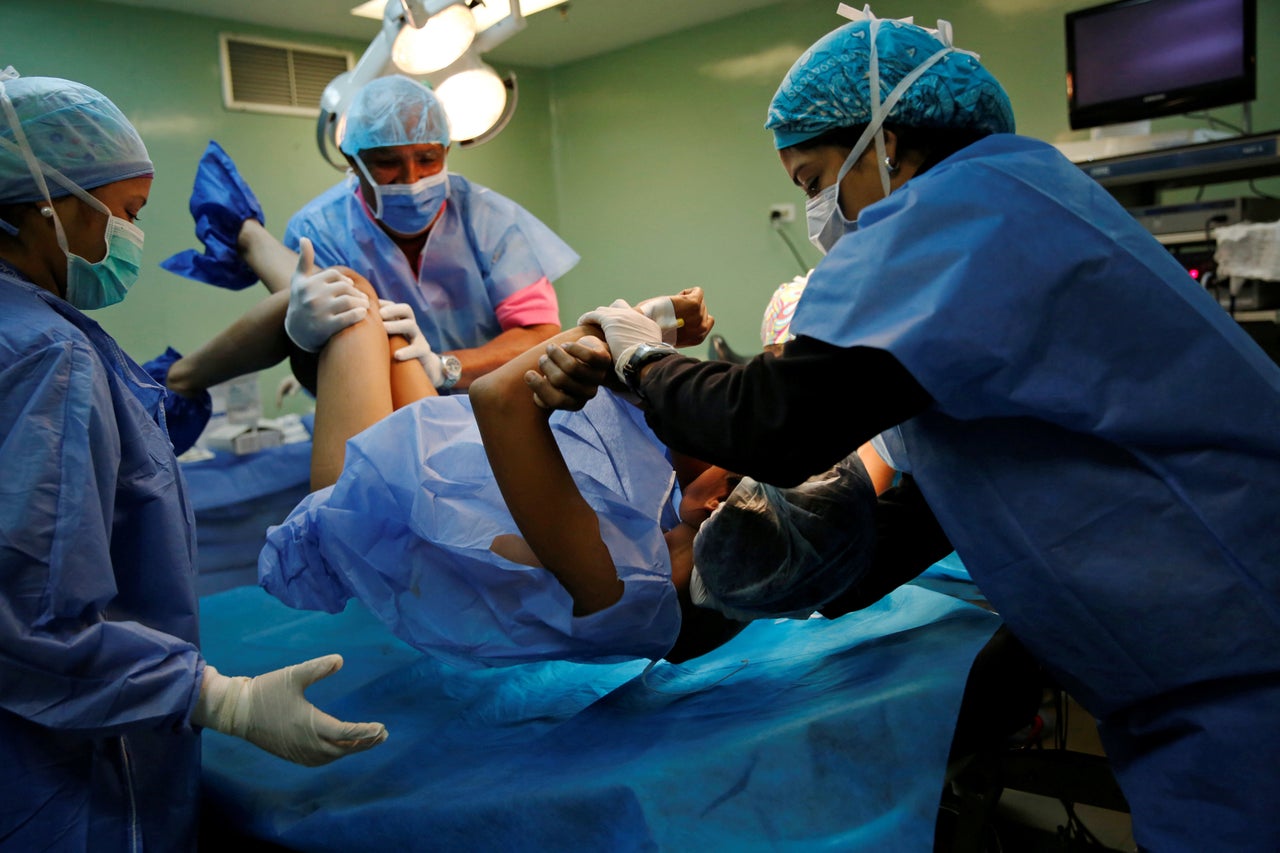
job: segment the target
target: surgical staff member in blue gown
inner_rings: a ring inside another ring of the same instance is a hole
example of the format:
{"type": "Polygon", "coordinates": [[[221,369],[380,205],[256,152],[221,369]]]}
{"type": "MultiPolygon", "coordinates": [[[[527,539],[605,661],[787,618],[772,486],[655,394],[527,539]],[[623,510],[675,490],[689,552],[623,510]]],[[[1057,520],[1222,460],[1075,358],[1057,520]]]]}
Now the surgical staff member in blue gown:
{"type": "MultiPolygon", "coordinates": [[[[773,483],[795,483],[897,423],[919,487],[981,590],[1022,642],[1097,720],[1107,754],[1130,805],[1137,844],[1152,851],[1280,851],[1280,743],[1272,736],[1280,703],[1280,371],[1182,267],[1101,188],[1048,144],[1016,135],[1007,95],[974,55],[953,47],[949,25],[935,31],[870,15],[869,9],[817,41],[793,64],[770,105],[767,121],[788,176],[808,195],[810,234],[828,253],[809,278],[785,353],[739,364],[693,361],[663,349],[643,316],[625,308],[602,308],[583,318],[602,322],[619,375],[646,401],[649,422],[661,440],[682,451],[773,483]],[[860,403],[834,418],[829,400],[853,392],[860,403]]],[[[545,403],[556,403],[557,390],[537,376],[528,379],[545,403]]]]}
{"type": "MultiPolygon", "coordinates": [[[[293,252],[300,252],[303,237],[312,242],[318,267],[347,266],[370,280],[381,299],[403,307],[395,317],[383,311],[383,319],[413,319],[443,368],[429,371],[441,391],[466,389],[473,380],[561,330],[554,281],[575,266],[580,257],[542,222],[513,201],[446,169],[451,137],[445,110],[431,90],[406,76],[394,75],[376,79],[359,90],[347,111],[339,146],[351,167],[348,177],[309,202],[289,220],[282,243],[293,252]]],[[[260,276],[270,290],[288,289],[289,278],[270,276],[272,268],[293,269],[291,259],[278,263],[278,243],[261,225],[261,209],[224,154],[221,179],[213,169],[198,174],[192,210],[206,246],[206,258],[189,251],[163,262],[167,269],[191,277],[243,286],[260,276]],[[216,250],[237,244],[243,261],[216,250]],[[218,209],[207,219],[196,211],[218,209]],[[234,269],[245,271],[237,283],[234,269]]],[[[334,329],[327,326],[321,334],[289,333],[299,347],[317,353],[334,329]]]]}
{"type": "Polygon", "coordinates": [[[83,84],[55,78],[19,78],[11,68],[0,72],[0,469],[5,473],[0,506],[0,848],[18,850],[179,850],[195,848],[201,727],[236,735],[297,763],[315,765],[378,744],[387,736],[380,723],[346,724],[320,712],[303,698],[303,688],[341,666],[340,656],[327,656],[253,678],[227,678],[205,662],[198,649],[193,518],[165,425],[162,389],[84,312],[121,301],[138,275],[144,235],[135,222],[150,192],[154,168],[135,129],[109,99],[83,84]]]}

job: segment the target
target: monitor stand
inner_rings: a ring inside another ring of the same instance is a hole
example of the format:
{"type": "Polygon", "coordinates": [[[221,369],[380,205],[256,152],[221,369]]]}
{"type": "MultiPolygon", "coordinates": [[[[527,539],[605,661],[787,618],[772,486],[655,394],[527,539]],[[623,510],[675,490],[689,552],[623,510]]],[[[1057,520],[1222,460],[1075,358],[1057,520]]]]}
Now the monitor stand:
{"type": "Polygon", "coordinates": [[[1229,138],[1235,135],[1229,132],[1202,128],[1182,129],[1152,133],[1150,120],[1093,128],[1090,132],[1090,139],[1057,143],[1054,146],[1073,162],[1078,163],[1195,144],[1229,138]]]}

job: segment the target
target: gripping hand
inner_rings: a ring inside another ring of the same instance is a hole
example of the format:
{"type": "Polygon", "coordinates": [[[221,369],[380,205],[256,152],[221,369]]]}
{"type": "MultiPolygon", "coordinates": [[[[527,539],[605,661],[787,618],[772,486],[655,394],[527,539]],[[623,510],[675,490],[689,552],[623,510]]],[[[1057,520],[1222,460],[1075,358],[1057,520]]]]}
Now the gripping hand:
{"type": "Polygon", "coordinates": [[[365,318],[369,308],[369,298],[357,289],[351,279],[337,270],[330,268],[316,270],[314,263],[314,250],[310,239],[301,238],[298,264],[291,278],[289,303],[285,320],[285,330],[291,340],[300,348],[309,352],[318,352],[332,335],[365,318]]]}
{"type": "Polygon", "coordinates": [[[614,358],[614,367],[620,381],[625,381],[623,370],[635,348],[643,343],[659,343],[663,341],[662,330],[657,322],[633,308],[624,300],[619,299],[609,306],[603,306],[582,315],[578,321],[578,325],[593,324],[600,326],[604,334],[608,347],[614,358]]]}
{"type": "Polygon", "coordinates": [[[444,381],[444,372],[441,357],[432,350],[416,321],[412,307],[405,303],[398,303],[388,300],[379,300],[379,311],[388,335],[398,335],[404,337],[409,344],[400,348],[393,354],[396,361],[407,361],[415,358],[421,363],[428,378],[434,387],[440,388],[444,381]]]}

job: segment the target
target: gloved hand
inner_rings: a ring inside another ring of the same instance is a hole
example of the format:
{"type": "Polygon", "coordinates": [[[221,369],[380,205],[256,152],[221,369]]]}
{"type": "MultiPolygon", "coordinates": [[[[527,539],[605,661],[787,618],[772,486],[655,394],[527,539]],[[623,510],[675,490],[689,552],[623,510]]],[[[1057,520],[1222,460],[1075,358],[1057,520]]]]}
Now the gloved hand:
{"type": "Polygon", "coordinates": [[[200,694],[191,716],[192,723],[244,739],[273,754],[304,766],[319,766],[349,754],[366,750],[383,742],[388,734],[382,723],[346,723],[322,712],[306,700],[303,691],[316,681],[337,671],[343,664],[341,656],[335,654],[318,658],[253,677],[224,677],[212,666],[206,666],[200,694]]]}
{"type": "Polygon", "coordinates": [[[314,265],[314,249],[309,238],[301,238],[298,265],[291,279],[290,298],[285,320],[285,330],[291,340],[300,348],[309,352],[318,352],[335,333],[365,318],[369,307],[368,297],[357,289],[351,279],[331,267],[317,271],[314,265]]]}
{"type": "Polygon", "coordinates": [[[635,306],[637,310],[657,323],[662,333],[662,341],[672,345],[676,344],[678,327],[682,324],[677,320],[674,304],[671,297],[663,296],[644,300],[635,306]]]}
{"type": "Polygon", "coordinates": [[[625,381],[623,370],[635,348],[644,343],[659,343],[663,341],[661,328],[657,322],[629,306],[625,300],[620,299],[606,307],[600,307],[584,314],[578,320],[578,324],[596,324],[602,328],[610,351],[614,358],[615,371],[621,381],[625,381]]]}
{"type": "Polygon", "coordinates": [[[437,389],[444,383],[444,371],[440,356],[433,352],[420,329],[411,306],[407,304],[379,299],[380,314],[388,335],[400,335],[408,341],[408,345],[400,348],[394,354],[395,360],[403,362],[415,358],[420,361],[429,380],[437,389]]]}

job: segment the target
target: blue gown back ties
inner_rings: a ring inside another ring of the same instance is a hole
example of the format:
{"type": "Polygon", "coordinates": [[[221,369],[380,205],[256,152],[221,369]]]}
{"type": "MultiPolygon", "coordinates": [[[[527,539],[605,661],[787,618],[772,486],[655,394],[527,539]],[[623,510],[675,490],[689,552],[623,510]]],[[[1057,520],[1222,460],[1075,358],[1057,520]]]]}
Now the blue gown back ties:
{"type": "Polygon", "coordinates": [[[0,266],[0,451],[4,480],[0,509],[0,820],[0,847],[17,850],[179,850],[194,849],[200,765],[200,739],[187,722],[203,664],[198,651],[193,518],[164,424],[163,393],[91,318],[0,266]]]}
{"type": "Polygon", "coordinates": [[[603,391],[580,412],[552,415],[555,437],[585,498],[600,516],[601,530],[626,588],[620,601],[602,612],[573,618],[571,598],[548,571],[507,561],[488,550],[495,535],[518,534],[488,465],[467,396],[427,398],[402,409],[350,440],[340,481],[306,498],[281,526],[271,528],[259,561],[260,584],[289,606],[338,613],[350,598],[359,598],[395,634],[414,647],[460,665],[504,664],[543,659],[603,660],[662,657],[674,642],[681,620],[662,528],[674,522],[671,498],[676,479],[669,458],[634,407],[603,391]]]}
{"type": "Polygon", "coordinates": [[[874,347],[891,352],[933,397],[935,405],[901,427],[914,475],[973,578],[1017,635],[1094,716],[1133,813],[1137,842],[1159,851],[1280,850],[1280,744],[1263,734],[1275,727],[1280,701],[1280,371],[1185,270],[1102,189],[1047,144],[1002,134],[970,146],[860,214],[859,230],[843,237],[813,273],[796,313],[793,330],[837,345],[874,347]]]}

